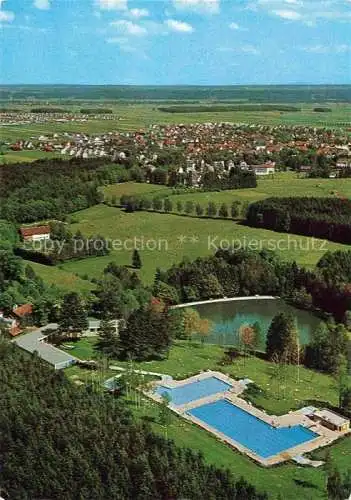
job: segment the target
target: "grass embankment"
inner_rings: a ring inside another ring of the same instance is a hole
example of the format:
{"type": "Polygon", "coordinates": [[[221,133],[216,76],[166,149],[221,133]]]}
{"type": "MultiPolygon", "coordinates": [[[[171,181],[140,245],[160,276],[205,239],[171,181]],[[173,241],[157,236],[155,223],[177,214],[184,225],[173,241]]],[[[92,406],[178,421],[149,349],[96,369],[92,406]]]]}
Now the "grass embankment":
{"type": "MultiPolygon", "coordinates": [[[[251,357],[245,360],[239,359],[230,364],[222,365],[224,350],[221,346],[195,344],[184,341],[176,343],[170,352],[168,360],[134,363],[134,368],[169,374],[176,378],[181,379],[208,369],[219,370],[235,378],[250,377],[262,391],[246,395],[254,404],[263,408],[269,413],[280,414],[312,402],[320,405],[337,404],[337,391],[333,377],[300,367],[300,381],[297,383],[297,367],[291,367],[285,383],[285,388],[279,387],[275,378],[273,364],[251,357]]],[[[179,447],[189,447],[202,453],[208,463],[228,469],[237,476],[243,475],[246,479],[262,490],[268,491],[271,498],[277,498],[279,494],[284,498],[320,500],[327,497],[324,492],[325,478],[325,470],[297,466],[289,463],[270,469],[263,469],[245,456],[226,446],[209,433],[170,413],[170,423],[166,429],[159,424],[160,406],[146,398],[142,398],[141,404],[137,406],[132,398],[127,402],[136,418],[148,421],[156,432],[165,435],[174,440],[179,447]]],[[[347,438],[330,447],[331,458],[341,471],[345,472],[349,466],[349,452],[351,439],[347,438]]],[[[78,341],[74,350],[69,351],[84,360],[95,356],[94,346],[96,339],[91,338],[78,341]]],[[[73,367],[66,370],[66,375],[74,380],[90,381],[92,372],[73,367]]],[[[325,458],[326,450],[321,450],[315,454],[320,459],[325,458]]],[[[116,362],[120,366],[126,366],[126,363],[116,362]]],[[[111,370],[105,376],[111,376],[111,370]]]]}

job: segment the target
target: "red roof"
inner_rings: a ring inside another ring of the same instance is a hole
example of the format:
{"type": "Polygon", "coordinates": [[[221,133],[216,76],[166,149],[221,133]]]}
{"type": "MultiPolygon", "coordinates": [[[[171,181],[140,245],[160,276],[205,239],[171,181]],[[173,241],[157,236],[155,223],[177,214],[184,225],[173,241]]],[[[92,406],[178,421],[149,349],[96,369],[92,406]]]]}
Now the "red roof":
{"type": "Polygon", "coordinates": [[[14,325],[16,326],[11,327],[9,331],[10,335],[13,337],[17,336],[17,334],[18,336],[20,332],[21,334],[21,330],[19,326],[18,325],[14,325]]]}
{"type": "Polygon", "coordinates": [[[19,317],[23,317],[27,315],[32,314],[33,310],[33,308],[31,304],[27,303],[28,304],[24,304],[13,309],[13,313],[17,316],[19,317]]]}
{"type": "Polygon", "coordinates": [[[28,227],[20,228],[20,232],[22,236],[23,237],[27,237],[37,235],[46,234],[50,234],[50,226],[46,225],[44,226],[28,227]]]}

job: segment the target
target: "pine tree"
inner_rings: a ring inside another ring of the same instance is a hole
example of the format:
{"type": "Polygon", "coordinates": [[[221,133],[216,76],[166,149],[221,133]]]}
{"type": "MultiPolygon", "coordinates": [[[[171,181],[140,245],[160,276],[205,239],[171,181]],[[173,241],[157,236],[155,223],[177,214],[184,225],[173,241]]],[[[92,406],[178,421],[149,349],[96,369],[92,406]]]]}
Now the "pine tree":
{"type": "Polygon", "coordinates": [[[204,211],[204,210],[200,203],[196,204],[195,211],[196,209],[196,214],[199,218],[200,217],[203,215],[204,211]]]}
{"type": "Polygon", "coordinates": [[[116,334],[115,328],[110,320],[104,319],[100,321],[99,337],[98,341],[95,347],[100,352],[110,357],[118,357],[119,353],[119,346],[118,337],[116,334]]]}
{"type": "Polygon", "coordinates": [[[215,203],[213,202],[209,202],[207,210],[207,216],[210,217],[215,217],[217,214],[217,207],[215,203]]]}
{"type": "Polygon", "coordinates": [[[141,259],[139,254],[138,250],[134,249],[132,257],[132,266],[136,269],[141,269],[142,265],[141,259]]]}
{"type": "Polygon", "coordinates": [[[167,214],[168,213],[172,212],[173,209],[173,205],[172,201],[168,198],[166,198],[164,202],[164,210],[167,214]]]}
{"type": "Polygon", "coordinates": [[[81,299],[77,293],[73,292],[65,295],[61,309],[59,321],[59,329],[61,333],[68,333],[76,335],[80,333],[88,328],[88,323],[87,314],[81,299]]]}
{"type": "Polygon", "coordinates": [[[234,219],[238,217],[239,213],[240,202],[236,201],[234,201],[231,206],[231,217],[234,219]]]}
{"type": "Polygon", "coordinates": [[[225,218],[227,218],[229,214],[228,211],[227,205],[224,202],[220,207],[219,212],[219,216],[225,218]]]}
{"type": "Polygon", "coordinates": [[[298,359],[298,349],[297,334],[294,317],[290,314],[280,313],[273,318],[267,334],[266,345],[266,351],[268,359],[273,359],[273,357],[277,357],[282,360],[288,363],[296,363],[298,359]]]}

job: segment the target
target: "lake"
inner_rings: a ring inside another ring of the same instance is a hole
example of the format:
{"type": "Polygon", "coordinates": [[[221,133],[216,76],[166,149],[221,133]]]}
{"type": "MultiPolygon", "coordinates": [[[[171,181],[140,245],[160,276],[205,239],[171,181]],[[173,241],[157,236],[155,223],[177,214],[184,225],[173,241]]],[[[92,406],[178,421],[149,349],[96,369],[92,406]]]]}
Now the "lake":
{"type": "Polygon", "coordinates": [[[281,312],[291,312],[295,317],[301,345],[307,344],[310,340],[312,332],[320,322],[320,319],[307,311],[297,309],[289,305],[281,299],[261,299],[247,300],[244,299],[227,302],[217,302],[190,306],[198,312],[201,318],[205,318],[211,320],[211,332],[204,342],[225,345],[237,345],[239,337],[239,330],[242,325],[252,325],[257,322],[260,326],[260,340],[257,348],[264,351],[267,331],[274,316],[281,312]]]}

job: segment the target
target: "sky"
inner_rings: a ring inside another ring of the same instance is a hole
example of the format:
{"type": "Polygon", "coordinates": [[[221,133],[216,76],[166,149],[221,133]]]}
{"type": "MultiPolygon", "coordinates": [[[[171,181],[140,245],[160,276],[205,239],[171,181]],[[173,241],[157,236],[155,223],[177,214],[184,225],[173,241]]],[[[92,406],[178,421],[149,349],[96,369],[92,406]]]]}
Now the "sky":
{"type": "Polygon", "coordinates": [[[179,85],[294,84],[351,84],[351,0],[0,0],[0,84],[46,84],[179,85]]]}

